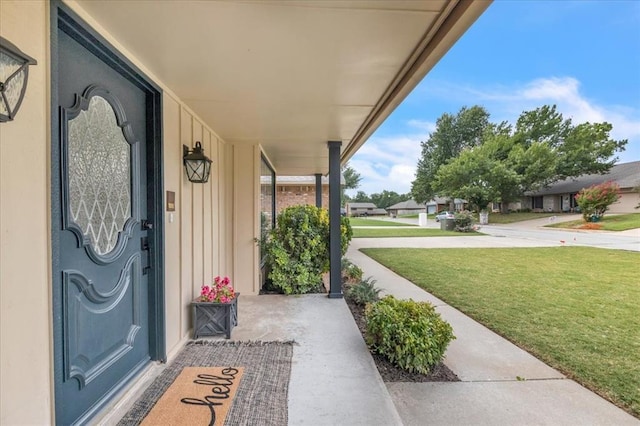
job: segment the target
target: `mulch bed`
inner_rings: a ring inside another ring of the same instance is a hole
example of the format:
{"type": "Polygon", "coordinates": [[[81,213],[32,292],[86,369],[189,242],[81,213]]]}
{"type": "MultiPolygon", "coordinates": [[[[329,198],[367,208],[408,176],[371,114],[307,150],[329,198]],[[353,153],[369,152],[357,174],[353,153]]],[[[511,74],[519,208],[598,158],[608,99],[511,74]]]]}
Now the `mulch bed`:
{"type": "MultiPolygon", "coordinates": [[[[411,373],[396,366],[382,356],[372,352],[371,354],[379,372],[384,382],[456,382],[460,381],[456,374],[451,371],[447,366],[442,363],[436,365],[429,374],[415,373],[411,373]]],[[[364,312],[364,307],[354,303],[345,295],[345,300],[353,316],[358,328],[364,340],[366,331],[366,324],[364,312]]],[[[282,294],[282,292],[267,287],[266,289],[261,290],[260,294],[282,294]]],[[[318,293],[327,293],[326,287],[319,289],[318,293]]],[[[348,284],[343,283],[342,288],[344,294],[346,294],[346,288],[348,284]]]]}
{"type": "MultiPolygon", "coordinates": [[[[384,382],[455,382],[460,380],[447,366],[441,363],[435,366],[429,374],[413,373],[408,372],[396,366],[379,354],[371,353],[378,370],[384,382]]],[[[366,323],[364,313],[364,307],[351,302],[349,298],[345,297],[348,306],[360,331],[364,338],[366,330],[366,323]]]]}

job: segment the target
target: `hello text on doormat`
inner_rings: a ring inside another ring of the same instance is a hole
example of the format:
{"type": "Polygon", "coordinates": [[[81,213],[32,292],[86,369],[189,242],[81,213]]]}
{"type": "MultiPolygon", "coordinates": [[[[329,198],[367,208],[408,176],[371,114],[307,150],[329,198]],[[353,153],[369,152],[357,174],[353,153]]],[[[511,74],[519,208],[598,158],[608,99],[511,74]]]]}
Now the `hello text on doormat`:
{"type": "Polygon", "coordinates": [[[176,379],[158,401],[142,422],[142,426],[161,425],[199,425],[222,426],[235,396],[244,371],[243,367],[185,367],[176,379]]]}

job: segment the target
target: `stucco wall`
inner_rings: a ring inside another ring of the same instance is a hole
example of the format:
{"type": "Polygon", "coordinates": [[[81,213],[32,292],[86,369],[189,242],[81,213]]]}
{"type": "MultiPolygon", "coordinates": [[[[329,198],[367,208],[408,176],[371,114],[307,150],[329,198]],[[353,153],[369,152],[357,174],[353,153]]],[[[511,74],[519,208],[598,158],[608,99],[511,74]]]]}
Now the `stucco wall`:
{"type": "Polygon", "coordinates": [[[634,192],[626,192],[621,194],[620,199],[615,203],[611,205],[608,212],[611,213],[639,213],[640,210],[634,208],[639,205],[640,201],[640,193],[634,192]]]}
{"type": "Polygon", "coordinates": [[[29,68],[28,89],[15,121],[0,124],[0,425],[36,424],[52,424],[52,382],[51,309],[49,243],[50,237],[49,216],[49,158],[48,77],[49,73],[48,52],[48,9],[45,1],[0,0],[0,34],[37,60],[38,64],[29,68]]]}
{"type": "MultiPolygon", "coordinates": [[[[38,65],[30,68],[29,87],[16,121],[0,125],[0,424],[52,424],[54,416],[51,286],[50,177],[50,150],[49,43],[49,3],[44,1],[0,0],[0,33],[38,61],[38,65]]],[[[253,146],[235,152],[232,145],[226,143],[141,63],[72,1],[69,6],[163,89],[164,190],[175,192],[176,212],[165,212],[165,246],[166,336],[167,352],[171,359],[189,336],[191,321],[189,302],[199,293],[200,285],[210,282],[215,275],[229,275],[242,293],[247,294],[258,291],[257,265],[252,272],[247,266],[252,261],[257,264],[257,251],[252,239],[258,235],[256,198],[259,190],[259,147],[253,146]],[[211,178],[207,184],[192,184],[187,180],[182,164],[182,144],[192,146],[200,140],[206,153],[213,161],[211,178]],[[235,173],[234,159],[239,159],[244,170],[252,170],[248,175],[235,173]],[[243,267],[234,271],[234,256],[243,259],[243,267]],[[236,207],[243,212],[238,219],[233,216],[236,207]],[[238,220],[250,226],[234,227],[238,220]]]]}

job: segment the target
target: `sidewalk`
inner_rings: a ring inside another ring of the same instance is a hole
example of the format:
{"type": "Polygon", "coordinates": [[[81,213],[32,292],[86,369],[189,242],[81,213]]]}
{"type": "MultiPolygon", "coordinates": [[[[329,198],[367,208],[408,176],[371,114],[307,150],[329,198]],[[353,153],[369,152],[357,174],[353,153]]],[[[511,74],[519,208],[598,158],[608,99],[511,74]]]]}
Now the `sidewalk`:
{"type": "MultiPolygon", "coordinates": [[[[354,239],[347,254],[348,258],[363,269],[365,277],[372,276],[385,293],[401,298],[428,301],[435,305],[438,312],[452,325],[456,339],[449,345],[444,362],[460,378],[461,382],[401,383],[388,383],[387,387],[404,425],[615,425],[640,425],[640,421],[599,396],[576,383],[475,321],[359,252],[358,247],[369,246],[370,240],[354,239]]],[[[402,246],[385,238],[387,246],[402,246]]],[[[453,241],[448,241],[452,247],[458,244],[453,241]]],[[[471,237],[468,241],[485,238],[471,237]]]]}

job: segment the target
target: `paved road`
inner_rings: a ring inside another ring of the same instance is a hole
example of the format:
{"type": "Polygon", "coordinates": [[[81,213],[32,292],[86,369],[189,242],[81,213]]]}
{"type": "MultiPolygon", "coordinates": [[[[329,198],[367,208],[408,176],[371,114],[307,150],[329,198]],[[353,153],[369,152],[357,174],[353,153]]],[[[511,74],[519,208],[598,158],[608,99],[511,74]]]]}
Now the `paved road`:
{"type": "Polygon", "coordinates": [[[637,229],[629,232],[577,231],[562,230],[555,228],[529,228],[500,225],[489,225],[482,227],[481,232],[485,233],[494,237],[506,237],[515,239],[536,241],[541,243],[545,242],[563,245],[570,245],[587,246],[610,249],[640,251],[640,230],[637,229]]]}
{"type": "MultiPolygon", "coordinates": [[[[610,249],[640,251],[640,229],[618,232],[577,230],[570,230],[544,227],[549,223],[580,219],[581,215],[561,215],[552,217],[508,224],[491,224],[482,226],[480,231],[494,238],[487,239],[480,237],[445,237],[409,238],[377,239],[369,239],[356,244],[361,247],[399,247],[399,241],[406,247],[444,248],[449,247],[529,247],[552,246],[586,246],[610,249]]],[[[418,219],[385,219],[391,221],[414,225],[418,223],[418,219]]],[[[440,224],[430,219],[427,224],[427,228],[439,228],[440,224]]],[[[354,243],[361,239],[353,239],[354,243]]]]}

